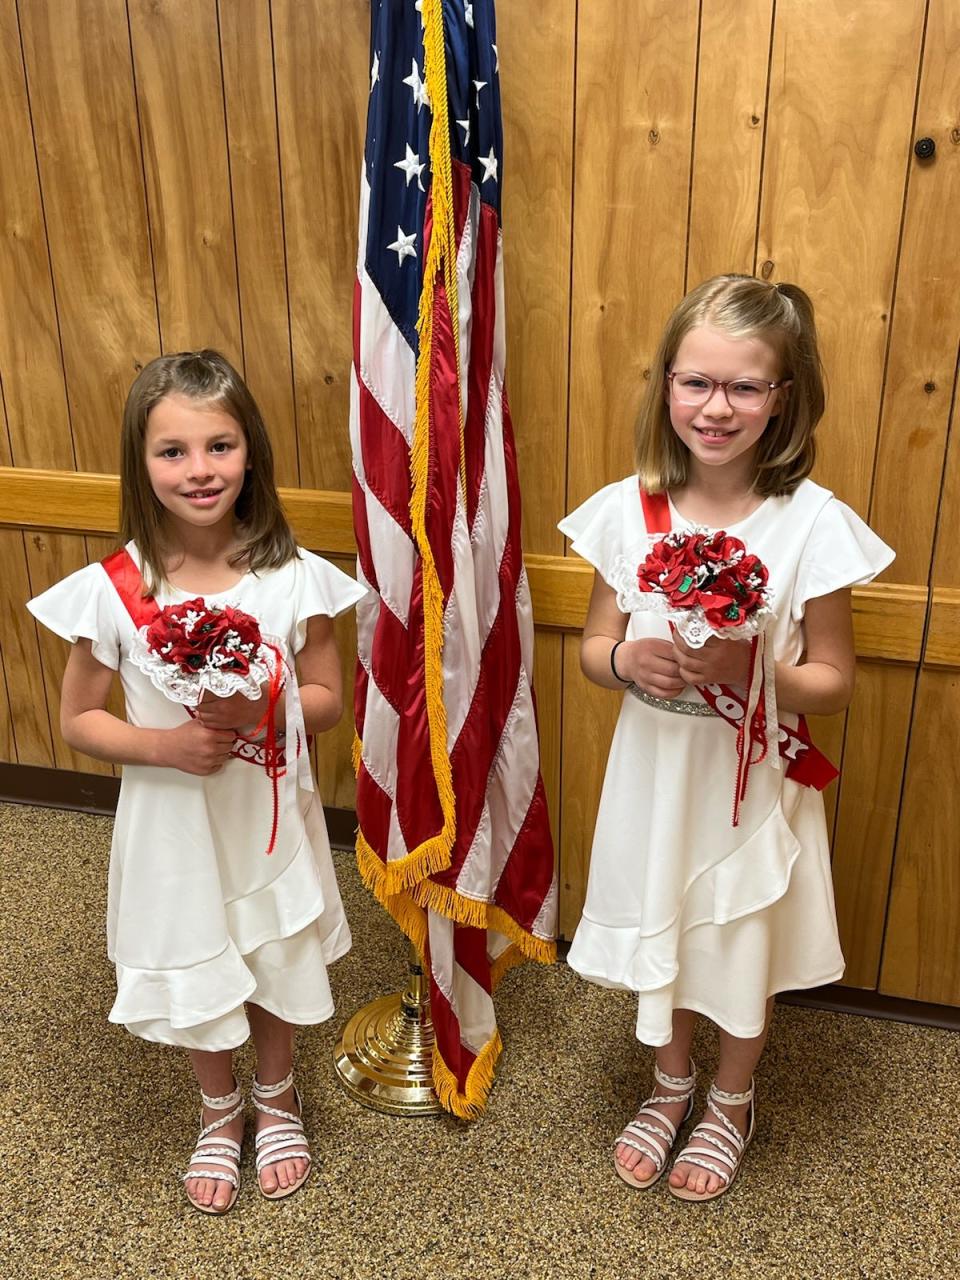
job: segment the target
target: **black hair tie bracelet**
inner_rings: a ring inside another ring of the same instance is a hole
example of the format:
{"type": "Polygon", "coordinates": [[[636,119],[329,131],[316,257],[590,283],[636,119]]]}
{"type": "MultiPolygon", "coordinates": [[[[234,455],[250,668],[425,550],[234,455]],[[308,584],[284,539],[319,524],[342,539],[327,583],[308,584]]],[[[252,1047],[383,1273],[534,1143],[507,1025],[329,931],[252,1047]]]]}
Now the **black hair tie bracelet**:
{"type": "Polygon", "coordinates": [[[622,639],[614,644],[610,652],[610,667],[613,675],[617,681],[625,685],[631,685],[631,681],[620,676],[617,670],[615,662],[615,656],[618,649],[624,642],[622,639]]]}

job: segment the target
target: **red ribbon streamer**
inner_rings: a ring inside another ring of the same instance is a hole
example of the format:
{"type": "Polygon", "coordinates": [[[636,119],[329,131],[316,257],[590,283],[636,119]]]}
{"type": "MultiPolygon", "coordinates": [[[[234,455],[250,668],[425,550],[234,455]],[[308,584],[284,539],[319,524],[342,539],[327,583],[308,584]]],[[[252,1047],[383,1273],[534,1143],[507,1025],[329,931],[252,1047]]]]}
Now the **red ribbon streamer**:
{"type": "MultiPolygon", "coordinates": [[[[737,689],[724,685],[696,686],[705,700],[718,715],[737,730],[738,769],[734,805],[734,826],[738,823],[740,803],[745,796],[748,771],[752,764],[760,763],[767,755],[763,699],[752,719],[747,747],[746,704],[737,689]],[[761,746],[760,754],[751,759],[753,744],[761,746]]],[[[799,783],[821,791],[839,775],[839,771],[811,740],[805,719],[801,714],[795,730],[778,721],[779,753],[786,762],[786,776],[799,783]]],[[[666,492],[649,494],[640,487],[640,497],[647,532],[653,536],[669,532],[672,524],[666,492]]],[[[751,685],[758,642],[754,636],[748,689],[751,685]]]]}
{"type": "MultiPolygon", "coordinates": [[[[279,648],[265,643],[274,655],[275,665],[270,677],[267,708],[250,735],[236,734],[237,740],[254,746],[262,746],[264,768],[272,784],[273,813],[270,838],[266,854],[274,852],[279,822],[279,780],[286,774],[286,756],[278,741],[276,725],[276,709],[285,681],[285,664],[279,648]],[[263,744],[254,741],[265,729],[263,744]]],[[[104,559],[101,563],[137,629],[151,624],[162,611],[153,596],[143,594],[144,585],[141,571],[124,546],[104,559]]],[[[256,763],[235,746],[230,754],[236,758],[256,763]]],[[[193,719],[197,716],[196,710],[188,706],[184,708],[193,719]]],[[[297,758],[301,752],[298,736],[297,758]]]]}

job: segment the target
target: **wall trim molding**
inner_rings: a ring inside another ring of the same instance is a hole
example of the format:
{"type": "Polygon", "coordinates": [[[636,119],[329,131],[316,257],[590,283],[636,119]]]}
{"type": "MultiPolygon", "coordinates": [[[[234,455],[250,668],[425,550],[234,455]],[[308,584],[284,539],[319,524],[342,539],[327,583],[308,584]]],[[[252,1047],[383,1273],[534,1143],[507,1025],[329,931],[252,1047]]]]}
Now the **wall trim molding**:
{"type": "MultiPolygon", "coordinates": [[[[119,508],[119,477],[111,475],[8,467],[0,467],[0,525],[24,530],[76,534],[115,535],[119,508]]],[[[925,585],[882,582],[854,590],[853,597],[857,655],[861,658],[917,665],[921,656],[930,593],[925,585]]],[[[593,568],[578,558],[530,553],[524,555],[536,626],[566,632],[581,630],[593,583],[593,568]]],[[[301,544],[328,556],[353,556],[356,552],[352,521],[352,499],[349,492],[280,488],[282,503],[301,544]]],[[[959,592],[936,591],[930,631],[936,639],[935,662],[944,667],[960,666],[960,654],[955,639],[955,614],[960,613],[959,592]]]]}

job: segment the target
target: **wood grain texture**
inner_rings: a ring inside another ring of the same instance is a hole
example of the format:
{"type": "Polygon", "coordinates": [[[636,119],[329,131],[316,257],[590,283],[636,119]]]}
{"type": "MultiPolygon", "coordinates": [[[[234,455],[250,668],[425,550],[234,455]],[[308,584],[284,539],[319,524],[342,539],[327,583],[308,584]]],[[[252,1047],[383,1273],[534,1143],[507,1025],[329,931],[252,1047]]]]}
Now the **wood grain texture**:
{"type": "Polygon", "coordinates": [[[960,890],[960,862],[957,833],[960,829],[960,789],[957,785],[957,761],[960,757],[960,679],[957,674],[925,669],[920,676],[915,725],[911,738],[879,988],[880,993],[953,1005],[960,1004],[960,948],[957,943],[960,890]]]}
{"type": "Polygon", "coordinates": [[[65,390],[54,297],[15,0],[0,0],[0,243],[0,298],[10,301],[0,306],[0,370],[8,435],[2,449],[17,464],[68,469],[75,464],[65,390]]]}
{"type": "Polygon", "coordinates": [[[12,719],[16,763],[53,766],[54,759],[36,624],[24,605],[32,593],[27,569],[23,533],[3,528],[0,532],[0,562],[4,566],[0,578],[0,648],[3,654],[7,698],[12,719]]]}
{"type": "Polygon", "coordinates": [[[916,675],[914,668],[886,666],[868,662],[859,665],[856,694],[849,713],[834,839],[833,872],[841,940],[847,966],[843,980],[845,985],[875,989],[877,981],[900,798],[900,790],[916,675]]]}
{"type": "Polygon", "coordinates": [[[579,667],[579,637],[566,635],[563,639],[563,701],[559,878],[560,899],[559,930],[561,938],[571,939],[581,915],[585,894],[595,822],[610,744],[623,697],[614,691],[602,689],[586,680],[579,667]]]}
{"type": "Polygon", "coordinates": [[[599,0],[578,7],[572,336],[567,510],[572,509],[609,480],[630,471],[634,419],[664,322],[683,292],[698,14],[695,0],[635,0],[626,23],[618,0],[599,0]]]}
{"type": "Polygon", "coordinates": [[[686,289],[716,274],[731,272],[753,273],[754,267],[773,0],[706,0],[702,3],[686,289]]]}
{"type": "Polygon", "coordinates": [[[960,792],[957,781],[960,752],[960,671],[937,669],[958,650],[956,626],[960,619],[960,464],[955,383],[953,389],[954,417],[949,427],[945,477],[937,524],[933,604],[911,733],[879,991],[948,1004],[960,1004],[960,949],[957,944],[960,915],[960,792]]]}
{"type": "Polygon", "coordinates": [[[933,138],[937,151],[930,161],[910,156],[907,199],[870,520],[882,537],[897,549],[897,562],[886,574],[902,581],[924,581],[929,571],[936,514],[935,495],[939,487],[960,330],[960,290],[957,278],[958,237],[956,221],[960,198],[960,7],[952,0],[931,0],[914,136],[933,138]],[[904,476],[908,473],[913,500],[904,501],[904,476]]]}
{"type": "Polygon", "coordinates": [[[16,749],[12,714],[7,691],[7,682],[2,643],[0,643],[0,761],[12,763],[16,761],[16,749]]]}
{"type": "MultiPolygon", "coordinates": [[[[354,808],[356,791],[351,752],[354,735],[353,690],[357,651],[355,611],[351,609],[334,621],[344,689],[344,712],[339,724],[316,739],[317,778],[320,795],[324,805],[350,809],[354,808]]],[[[355,577],[355,561],[343,558],[331,559],[331,563],[351,577],[355,577]]]]}
{"type": "Polygon", "coordinates": [[[536,697],[540,752],[540,767],[546,793],[555,852],[558,868],[560,858],[561,798],[563,637],[538,627],[535,632],[534,687],[536,697]]]}
{"type": "Polygon", "coordinates": [[[563,539],[555,525],[565,511],[571,240],[571,186],[573,166],[573,89],[576,31],[576,0],[540,5],[499,3],[497,41],[500,65],[504,139],[503,228],[508,396],[517,445],[519,471],[523,489],[523,544],[538,552],[561,552],[563,539]]]}
{"type": "Polygon", "coordinates": [[[369,6],[362,0],[316,0],[308,5],[295,0],[273,0],[272,11],[292,338],[301,483],[322,489],[348,489],[351,475],[348,421],[352,335],[351,314],[357,255],[357,216],[369,78],[369,6]]]}
{"type": "Polygon", "coordinates": [[[861,512],[868,510],[886,343],[914,100],[924,8],[923,0],[892,4],[876,0],[851,5],[844,0],[781,0],[776,10],[758,251],[760,275],[801,284],[814,300],[830,392],[827,413],[818,433],[820,458],[815,476],[861,512]]]}
{"type": "MultiPolygon", "coordinates": [[[[61,0],[56,4],[24,4],[19,9],[28,80],[33,89],[32,106],[50,254],[52,260],[77,467],[84,470],[115,471],[118,465],[120,416],[129,385],[141,365],[158,353],[158,331],[125,0],[61,0]]],[[[43,430],[42,425],[31,420],[29,430],[43,430]]]]}
{"type": "Polygon", "coordinates": [[[216,0],[128,0],[156,281],[156,295],[164,351],[178,351],[206,347],[218,348],[236,367],[243,368],[235,246],[229,181],[216,0]]]}
{"type": "MultiPolygon", "coordinates": [[[[37,630],[55,763],[57,767],[86,772],[113,774],[111,765],[75,751],[64,741],[60,728],[60,698],[63,675],[70,647],[68,643],[39,624],[37,630]]],[[[31,595],[36,595],[88,564],[87,550],[83,536],[35,532],[24,538],[31,595]]]]}
{"type": "Polygon", "coordinates": [[[232,202],[243,335],[245,378],[260,407],[271,436],[278,484],[297,485],[299,478],[286,276],[286,267],[269,0],[233,0],[219,6],[232,202]]]}

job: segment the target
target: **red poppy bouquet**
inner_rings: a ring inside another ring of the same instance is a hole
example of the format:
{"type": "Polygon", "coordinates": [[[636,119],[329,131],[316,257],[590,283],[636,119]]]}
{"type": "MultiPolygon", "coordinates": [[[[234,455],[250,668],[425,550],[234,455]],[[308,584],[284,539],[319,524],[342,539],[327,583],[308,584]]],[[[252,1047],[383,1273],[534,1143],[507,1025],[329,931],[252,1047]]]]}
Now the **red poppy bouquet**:
{"type": "MultiPolygon", "coordinates": [[[[262,765],[271,779],[273,792],[273,819],[267,853],[274,851],[279,815],[278,780],[286,774],[286,762],[276,721],[278,701],[286,682],[286,665],[280,642],[264,638],[256,618],[232,606],[213,606],[199,597],[159,609],[152,622],[140,627],[130,658],[166,697],[185,706],[192,717],[206,692],[225,698],[239,692],[251,701],[260,699],[262,686],[267,685],[267,710],[250,734],[238,734],[231,755],[262,765]]],[[[299,709],[294,687],[288,701],[288,729],[299,709]]]]}
{"type": "Polygon", "coordinates": [[[748,553],[744,543],[723,531],[696,529],[667,533],[655,543],[635,574],[639,593],[656,598],[649,601],[634,601],[634,608],[653,608],[667,617],[689,644],[699,648],[711,635],[739,638],[755,635],[762,629],[771,613],[767,569],[758,556],[748,553]]]}
{"type": "Polygon", "coordinates": [[[259,699],[261,687],[279,672],[282,678],[283,660],[274,643],[265,642],[256,618],[238,609],[208,605],[201,597],[162,608],[152,623],[140,629],[138,651],[134,660],[166,696],[187,706],[197,706],[206,690],[223,698],[239,691],[251,700],[259,699]]]}

